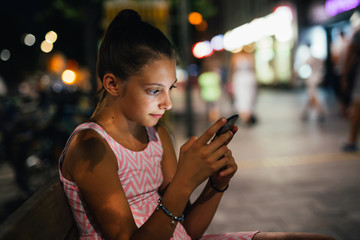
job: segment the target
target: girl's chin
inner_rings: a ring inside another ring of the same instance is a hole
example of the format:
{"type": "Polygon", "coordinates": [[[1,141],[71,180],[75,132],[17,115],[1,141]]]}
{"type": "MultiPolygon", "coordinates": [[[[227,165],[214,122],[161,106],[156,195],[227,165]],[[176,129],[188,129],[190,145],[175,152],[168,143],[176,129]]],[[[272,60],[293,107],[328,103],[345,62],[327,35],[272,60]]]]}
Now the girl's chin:
{"type": "Polygon", "coordinates": [[[144,122],[142,125],[145,127],[152,127],[158,124],[159,120],[159,119],[156,120],[152,119],[154,120],[144,122]]]}

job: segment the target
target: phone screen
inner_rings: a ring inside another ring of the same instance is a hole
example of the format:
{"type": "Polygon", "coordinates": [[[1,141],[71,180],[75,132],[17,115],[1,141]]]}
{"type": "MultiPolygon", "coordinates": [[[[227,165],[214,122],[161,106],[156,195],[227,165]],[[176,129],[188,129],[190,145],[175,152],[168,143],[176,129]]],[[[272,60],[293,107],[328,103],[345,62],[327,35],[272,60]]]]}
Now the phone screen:
{"type": "Polygon", "coordinates": [[[217,131],[213,139],[212,140],[212,141],[222,134],[223,134],[232,129],[232,128],[235,124],[239,117],[239,116],[240,115],[236,114],[228,118],[226,124],[217,131]]]}

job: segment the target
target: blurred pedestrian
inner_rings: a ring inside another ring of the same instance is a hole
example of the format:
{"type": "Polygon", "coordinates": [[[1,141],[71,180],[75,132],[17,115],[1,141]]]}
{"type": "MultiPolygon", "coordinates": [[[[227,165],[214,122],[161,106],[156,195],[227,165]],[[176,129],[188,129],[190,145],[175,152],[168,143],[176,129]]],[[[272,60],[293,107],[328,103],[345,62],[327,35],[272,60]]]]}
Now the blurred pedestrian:
{"type": "Polygon", "coordinates": [[[350,104],[350,97],[351,95],[348,91],[344,92],[341,86],[341,77],[343,71],[343,67],[345,62],[345,56],[349,43],[349,41],[344,32],[341,30],[336,40],[332,43],[331,50],[332,61],[334,68],[334,82],[333,86],[336,98],[338,102],[341,115],[346,117],[348,108],[350,104]]]}
{"type": "Polygon", "coordinates": [[[309,68],[309,76],[305,80],[305,84],[307,92],[307,97],[304,108],[303,108],[301,116],[303,120],[308,120],[311,109],[315,109],[317,116],[318,121],[321,122],[325,120],[324,108],[319,95],[319,86],[323,80],[323,60],[316,57],[312,55],[311,50],[311,44],[307,42],[307,46],[309,49],[309,54],[307,59],[306,59],[305,63],[309,68]]]}
{"type": "Polygon", "coordinates": [[[352,92],[351,99],[352,97],[350,108],[350,120],[348,136],[346,142],[342,147],[343,151],[350,152],[357,151],[358,149],[357,143],[359,130],[360,126],[360,29],[356,29],[351,39],[347,52],[341,80],[344,92],[352,92]],[[353,89],[351,89],[350,84],[353,85],[353,89]]]}
{"type": "Polygon", "coordinates": [[[206,103],[206,109],[208,121],[212,123],[218,119],[220,115],[219,107],[216,102],[220,99],[222,91],[221,88],[221,74],[220,69],[214,66],[210,67],[211,66],[205,66],[204,71],[200,74],[198,78],[198,82],[200,87],[200,93],[202,98],[206,103]]]}
{"type": "Polygon", "coordinates": [[[322,240],[333,240],[333,238],[320,234],[292,233],[269,233],[256,231],[203,235],[211,221],[231,179],[237,170],[237,166],[231,152],[226,145],[237,131],[235,127],[211,141],[212,137],[227,121],[223,118],[219,119],[198,138],[194,136],[182,146],[177,160],[169,133],[163,126],[157,125],[164,112],[172,108],[170,92],[176,85],[176,57],[171,43],[158,29],[143,21],[135,11],[123,10],[117,15],[108,28],[99,50],[98,65],[98,74],[102,82],[102,96],[90,121],[79,125],[71,135],[59,161],[59,172],[61,180],[79,230],[79,239],[176,239],[180,240],[191,239],[234,239],[273,240],[277,239],[322,240]],[[202,182],[207,182],[194,204],[188,201],[193,192],[202,182]]]}
{"type": "Polygon", "coordinates": [[[250,126],[257,122],[255,111],[255,106],[257,95],[257,82],[255,72],[254,62],[254,58],[253,54],[242,51],[233,54],[230,62],[230,90],[233,94],[234,106],[237,112],[239,113],[241,121],[244,124],[250,126]]]}

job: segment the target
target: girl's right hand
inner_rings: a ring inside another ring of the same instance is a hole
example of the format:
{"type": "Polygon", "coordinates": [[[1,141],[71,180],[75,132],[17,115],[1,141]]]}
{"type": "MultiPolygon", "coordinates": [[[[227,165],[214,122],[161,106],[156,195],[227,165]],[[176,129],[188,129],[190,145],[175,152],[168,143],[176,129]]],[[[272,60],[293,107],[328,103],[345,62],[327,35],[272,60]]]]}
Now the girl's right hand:
{"type": "Polygon", "coordinates": [[[229,160],[225,154],[228,150],[226,145],[231,139],[234,133],[231,131],[226,132],[210,143],[209,143],[214,135],[226,122],[226,118],[221,118],[202,134],[199,138],[193,137],[181,147],[179,157],[178,167],[174,178],[178,177],[181,181],[184,187],[189,187],[192,191],[210,176],[228,164],[229,160]]]}

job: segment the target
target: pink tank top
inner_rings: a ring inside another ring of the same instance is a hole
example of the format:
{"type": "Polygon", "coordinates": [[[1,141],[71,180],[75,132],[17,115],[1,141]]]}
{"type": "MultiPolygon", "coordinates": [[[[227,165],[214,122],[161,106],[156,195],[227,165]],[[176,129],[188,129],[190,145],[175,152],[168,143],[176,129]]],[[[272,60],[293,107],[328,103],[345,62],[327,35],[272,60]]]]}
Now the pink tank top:
{"type": "MultiPolygon", "coordinates": [[[[119,144],[97,124],[92,122],[88,122],[78,126],[70,136],[66,145],[59,159],[59,174],[74,217],[79,231],[79,239],[102,239],[102,236],[86,206],[82,200],[81,194],[75,182],[72,182],[64,178],[61,172],[61,165],[70,142],[76,133],[85,129],[90,129],[94,130],[105,139],[113,151],[117,159],[118,167],[118,175],[120,180],[129,204],[136,224],[139,228],[149,218],[157,206],[157,201],[159,197],[158,190],[163,180],[161,168],[161,163],[163,151],[160,139],[154,127],[150,128],[146,128],[149,140],[148,146],[142,151],[137,152],[129,150],[119,144]]],[[[190,238],[181,224],[177,224],[172,239],[190,239],[190,238]]]]}

